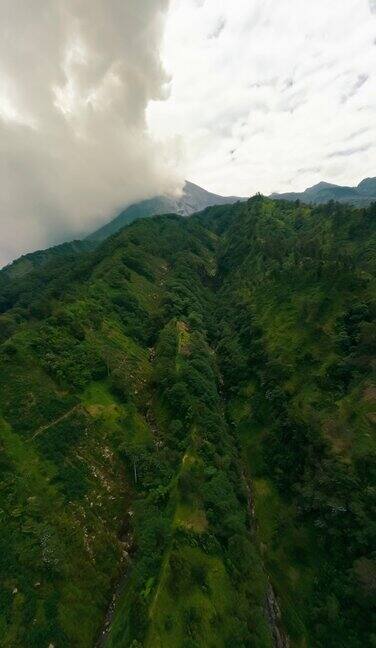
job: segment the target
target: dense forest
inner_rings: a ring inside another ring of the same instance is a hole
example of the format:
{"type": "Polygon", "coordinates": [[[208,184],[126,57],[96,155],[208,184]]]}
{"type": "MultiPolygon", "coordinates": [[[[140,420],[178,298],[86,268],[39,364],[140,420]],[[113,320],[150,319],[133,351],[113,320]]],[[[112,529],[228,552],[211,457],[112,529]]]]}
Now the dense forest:
{"type": "Polygon", "coordinates": [[[376,591],[375,367],[376,345],[376,204],[360,209],[332,202],[317,207],[256,196],[245,203],[217,206],[186,219],[170,214],[134,222],[99,245],[67,246],[0,275],[0,641],[4,648],[78,647],[137,648],[367,648],[376,646],[374,602],[376,591]]]}

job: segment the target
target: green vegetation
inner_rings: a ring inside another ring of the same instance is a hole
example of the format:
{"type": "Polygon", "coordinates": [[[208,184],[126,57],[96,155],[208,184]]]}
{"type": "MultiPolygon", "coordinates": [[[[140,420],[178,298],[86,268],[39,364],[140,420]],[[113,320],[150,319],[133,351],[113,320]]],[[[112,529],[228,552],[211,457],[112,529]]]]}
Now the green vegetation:
{"type": "Polygon", "coordinates": [[[171,648],[178,647],[271,648],[276,627],[289,635],[291,647],[360,648],[376,645],[371,605],[375,592],[375,397],[375,279],[376,249],[375,206],[360,210],[333,203],[315,208],[256,197],[245,203],[210,208],[188,220],[171,215],[135,222],[94,249],[60,251],[26,272],[0,273],[0,644],[6,647],[95,646],[114,590],[119,591],[106,643],[109,648],[171,648]],[[269,618],[266,605],[271,582],[282,612],[282,621],[269,618]]]}
{"type": "Polygon", "coordinates": [[[229,416],[242,439],[244,458],[254,481],[254,496],[259,539],[264,561],[280,599],[285,627],[296,645],[361,647],[374,645],[376,639],[374,621],[370,610],[375,584],[370,574],[374,570],[375,504],[375,397],[374,382],[376,328],[375,273],[376,258],[375,207],[359,210],[334,204],[313,209],[291,203],[279,204],[256,197],[227,231],[219,261],[220,290],[218,295],[220,318],[218,354],[227,388],[229,416]]]}

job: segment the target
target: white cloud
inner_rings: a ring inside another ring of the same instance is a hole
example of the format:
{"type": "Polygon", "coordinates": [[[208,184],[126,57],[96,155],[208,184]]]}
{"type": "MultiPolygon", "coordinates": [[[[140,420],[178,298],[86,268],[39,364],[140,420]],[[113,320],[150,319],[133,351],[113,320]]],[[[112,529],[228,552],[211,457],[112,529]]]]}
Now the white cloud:
{"type": "Polygon", "coordinates": [[[36,0],[1,0],[0,8],[0,265],[23,252],[76,236],[90,230],[125,204],[163,191],[176,189],[181,180],[174,167],[174,145],[155,143],[147,130],[145,110],[150,99],[160,100],[166,96],[166,76],[160,63],[159,52],[168,0],[36,0]]]}
{"type": "Polygon", "coordinates": [[[340,183],[355,183],[367,175],[376,175],[376,21],[370,12],[375,10],[375,0],[314,0],[235,0],[173,0],[165,33],[163,60],[172,77],[171,94],[166,103],[153,102],[148,108],[148,119],[152,129],[159,137],[180,136],[186,157],[186,173],[189,178],[216,192],[243,195],[249,195],[259,190],[266,193],[276,190],[300,190],[322,179],[340,183]]]}
{"type": "Polygon", "coordinates": [[[376,0],[132,0],[1,0],[0,9],[0,265],[23,252],[86,233],[128,203],[165,191],[177,190],[184,176],[217,193],[249,195],[257,191],[299,190],[322,179],[342,183],[353,183],[376,172],[376,0]],[[163,66],[171,76],[170,85],[163,66]]]}

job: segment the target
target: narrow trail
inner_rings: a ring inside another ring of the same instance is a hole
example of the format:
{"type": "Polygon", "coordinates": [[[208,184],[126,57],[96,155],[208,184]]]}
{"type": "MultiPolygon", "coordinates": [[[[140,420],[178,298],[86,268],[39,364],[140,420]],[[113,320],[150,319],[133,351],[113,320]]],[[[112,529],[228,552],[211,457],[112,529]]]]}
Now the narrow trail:
{"type": "Polygon", "coordinates": [[[45,431],[50,428],[56,425],[62,421],[70,417],[71,414],[75,411],[77,411],[82,408],[81,404],[78,404],[53,421],[37,429],[30,439],[31,441],[33,440],[45,431]]]}

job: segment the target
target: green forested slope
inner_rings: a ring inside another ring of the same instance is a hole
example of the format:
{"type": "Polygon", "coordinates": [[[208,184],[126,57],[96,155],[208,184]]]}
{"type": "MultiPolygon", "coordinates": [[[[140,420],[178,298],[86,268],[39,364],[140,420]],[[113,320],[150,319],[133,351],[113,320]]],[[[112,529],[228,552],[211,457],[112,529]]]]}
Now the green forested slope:
{"type": "Polygon", "coordinates": [[[371,614],[376,578],[374,547],[375,388],[373,381],[375,353],[375,282],[376,244],[375,207],[359,210],[334,204],[313,208],[256,197],[244,204],[211,208],[189,220],[167,215],[134,223],[94,250],[55,259],[23,276],[2,279],[0,286],[0,576],[0,644],[6,646],[94,646],[101,634],[100,646],[121,647],[253,647],[285,646],[289,635],[291,646],[375,646],[376,636],[371,614]]]}
{"type": "Polygon", "coordinates": [[[258,535],[265,565],[279,594],[285,624],[292,641],[298,645],[329,646],[367,646],[375,643],[375,621],[371,611],[375,588],[375,389],[374,381],[376,340],[375,268],[376,262],[375,207],[360,211],[334,204],[314,209],[290,204],[279,206],[272,202],[255,198],[226,233],[219,260],[220,289],[219,293],[220,325],[218,354],[228,390],[229,416],[242,439],[244,456],[253,479],[258,535]]]}

